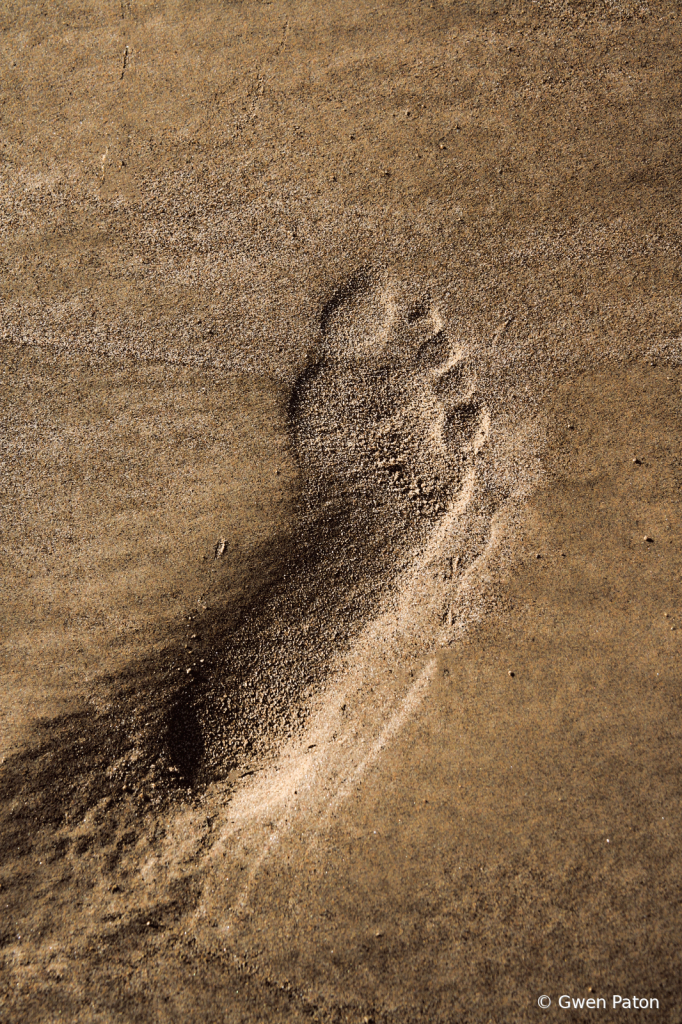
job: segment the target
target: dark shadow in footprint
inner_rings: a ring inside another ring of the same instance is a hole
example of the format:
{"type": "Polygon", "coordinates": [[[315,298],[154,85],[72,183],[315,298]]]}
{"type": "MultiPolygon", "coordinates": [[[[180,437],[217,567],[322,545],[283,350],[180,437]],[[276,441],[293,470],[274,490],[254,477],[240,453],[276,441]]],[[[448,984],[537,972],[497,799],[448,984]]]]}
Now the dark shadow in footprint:
{"type": "Polygon", "coordinates": [[[195,786],[205,759],[205,747],[204,736],[198,712],[195,690],[196,684],[191,690],[187,686],[176,697],[166,717],[166,726],[164,742],[170,757],[170,762],[177,771],[184,783],[195,786]]]}

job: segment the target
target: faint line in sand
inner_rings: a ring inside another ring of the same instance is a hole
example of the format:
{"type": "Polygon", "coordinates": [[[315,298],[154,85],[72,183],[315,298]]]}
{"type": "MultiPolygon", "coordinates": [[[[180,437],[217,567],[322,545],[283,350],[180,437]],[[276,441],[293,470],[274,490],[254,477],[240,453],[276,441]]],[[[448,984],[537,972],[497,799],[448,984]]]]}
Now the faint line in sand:
{"type": "MultiPolygon", "coordinates": [[[[275,68],[286,46],[290,30],[290,23],[288,18],[284,25],[281,39],[268,63],[260,68],[256,75],[257,86],[254,94],[251,99],[250,108],[245,115],[237,120],[232,138],[236,138],[254,118],[261,100],[264,94],[267,77],[275,68]]],[[[242,171],[253,162],[253,157],[242,164],[237,170],[242,171]]],[[[214,102],[218,105],[220,92],[214,95],[214,102]]]]}
{"type": "MultiPolygon", "coordinates": [[[[369,769],[378,759],[384,749],[400,732],[412,717],[420,704],[431,682],[431,675],[436,663],[431,660],[419,675],[402,701],[398,709],[391,717],[365,756],[350,775],[343,781],[325,807],[323,819],[314,836],[311,846],[318,841],[328,819],[343,801],[349,797],[352,791],[369,769]]],[[[277,827],[250,868],[247,878],[231,908],[225,930],[229,930],[232,925],[247,909],[251,892],[263,863],[276,849],[284,837],[293,831],[294,824],[280,818],[277,827]]],[[[321,774],[322,766],[317,769],[317,774],[321,774]]],[[[198,912],[199,917],[202,913],[201,907],[198,912]]]]}

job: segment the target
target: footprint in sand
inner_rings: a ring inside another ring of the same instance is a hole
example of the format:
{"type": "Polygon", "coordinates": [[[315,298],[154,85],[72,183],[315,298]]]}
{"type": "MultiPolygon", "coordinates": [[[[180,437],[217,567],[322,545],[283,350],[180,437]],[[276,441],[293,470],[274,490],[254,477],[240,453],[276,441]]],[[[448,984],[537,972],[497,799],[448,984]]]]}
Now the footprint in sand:
{"type": "MultiPolygon", "coordinates": [[[[194,698],[190,718],[199,725],[202,742],[186,750],[183,712],[177,717],[171,740],[176,760],[194,781],[221,776],[250,752],[261,750],[269,733],[286,734],[298,720],[301,697],[321,682],[332,655],[345,646],[380,609],[398,576],[459,495],[464,474],[487,437],[487,413],[476,393],[473,378],[456,347],[451,344],[436,310],[427,298],[412,303],[400,301],[394,289],[363,271],[339,287],[321,311],[319,354],[294,384],[289,409],[293,446],[305,479],[299,526],[279,581],[267,597],[228,639],[223,665],[194,698]]],[[[187,734],[197,736],[195,726],[187,734]]]]}

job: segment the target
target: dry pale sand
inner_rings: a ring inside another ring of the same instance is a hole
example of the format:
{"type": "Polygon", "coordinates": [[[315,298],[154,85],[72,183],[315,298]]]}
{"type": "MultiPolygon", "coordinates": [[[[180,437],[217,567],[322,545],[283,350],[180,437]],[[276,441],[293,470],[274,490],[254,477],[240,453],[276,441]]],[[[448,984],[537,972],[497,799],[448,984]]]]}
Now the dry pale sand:
{"type": "Polygon", "coordinates": [[[620,1020],[636,997],[657,1020],[680,1021],[680,727],[682,275],[679,4],[616,0],[351,4],[61,1],[2,7],[1,398],[0,1017],[14,1022],[285,1022],[483,1024],[560,1018],[620,1020]]]}

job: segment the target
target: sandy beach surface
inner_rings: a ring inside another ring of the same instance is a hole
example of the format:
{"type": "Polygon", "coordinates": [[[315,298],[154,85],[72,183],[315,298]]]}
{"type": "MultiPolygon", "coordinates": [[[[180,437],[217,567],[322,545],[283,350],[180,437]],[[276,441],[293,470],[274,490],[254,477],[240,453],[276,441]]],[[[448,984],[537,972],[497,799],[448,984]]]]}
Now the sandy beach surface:
{"type": "Polygon", "coordinates": [[[681,1022],[680,673],[682,622],[682,239],[680,234],[682,21],[678,3],[612,0],[301,4],[194,0],[61,0],[3,5],[0,89],[0,466],[0,1018],[14,1024],[214,1024],[511,1024],[542,1020],[620,1020],[630,1012],[681,1022]]]}

